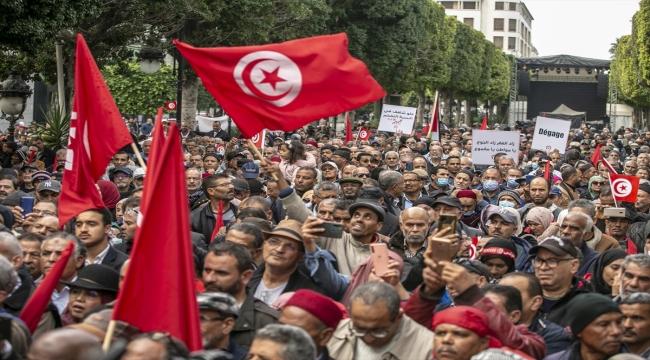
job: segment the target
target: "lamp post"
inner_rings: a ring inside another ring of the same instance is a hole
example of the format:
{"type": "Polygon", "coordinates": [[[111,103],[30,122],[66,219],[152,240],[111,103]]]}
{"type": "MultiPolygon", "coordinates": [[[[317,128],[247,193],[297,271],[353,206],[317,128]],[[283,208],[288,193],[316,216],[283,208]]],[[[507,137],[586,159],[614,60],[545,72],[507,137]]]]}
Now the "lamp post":
{"type": "Polygon", "coordinates": [[[427,117],[427,123],[429,123],[430,122],[432,117],[431,113],[431,109],[433,104],[433,102],[430,96],[427,96],[426,98],[425,105],[425,109],[428,116],[427,117]]]}
{"type": "Polygon", "coordinates": [[[23,114],[26,108],[26,104],[27,98],[31,96],[33,92],[27,84],[22,79],[19,72],[13,70],[8,73],[9,77],[0,84],[0,110],[2,114],[0,118],[5,119],[9,122],[7,141],[14,141],[14,126],[16,121],[23,118],[23,114]]]}
{"type": "Polygon", "coordinates": [[[165,56],[163,50],[146,47],[137,54],[137,58],[140,63],[140,67],[143,72],[147,74],[152,74],[158,71],[160,67],[164,60],[165,56]]]}

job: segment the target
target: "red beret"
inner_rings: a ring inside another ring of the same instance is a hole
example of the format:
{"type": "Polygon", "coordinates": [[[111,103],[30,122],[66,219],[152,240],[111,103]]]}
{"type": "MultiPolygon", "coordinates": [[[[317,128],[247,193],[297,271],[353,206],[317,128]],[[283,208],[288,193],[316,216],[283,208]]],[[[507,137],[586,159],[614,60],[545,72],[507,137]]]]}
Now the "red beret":
{"type": "Polygon", "coordinates": [[[497,348],[501,347],[500,341],[494,337],[492,332],[489,327],[488,323],[489,323],[487,316],[481,311],[475,308],[468,306],[457,306],[455,307],[451,307],[435,314],[432,321],[432,328],[434,331],[437,326],[441,324],[448,324],[455,325],[473,332],[482,337],[489,337],[490,341],[489,348],[497,348]]]}
{"type": "Polygon", "coordinates": [[[305,143],[313,146],[316,148],[318,148],[319,147],[317,142],[313,141],[309,141],[305,143]]]}
{"type": "Polygon", "coordinates": [[[460,190],[457,195],[457,198],[467,198],[476,199],[476,194],[471,190],[460,190]]]}
{"type": "Polygon", "coordinates": [[[310,313],[319,319],[327,326],[336,329],[339,323],[343,317],[343,313],[333,300],[325,296],[310,290],[303,290],[305,289],[296,291],[294,295],[287,302],[284,306],[296,306],[310,313]]]}

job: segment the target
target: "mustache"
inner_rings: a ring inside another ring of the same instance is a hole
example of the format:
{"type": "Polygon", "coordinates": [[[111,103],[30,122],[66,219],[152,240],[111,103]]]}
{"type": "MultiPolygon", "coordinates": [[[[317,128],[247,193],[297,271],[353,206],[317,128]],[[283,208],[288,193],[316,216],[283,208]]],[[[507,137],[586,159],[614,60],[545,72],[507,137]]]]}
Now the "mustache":
{"type": "Polygon", "coordinates": [[[277,251],[272,251],[270,255],[279,257],[280,258],[284,260],[285,259],[286,259],[284,255],[281,254],[276,252],[277,251]]]}

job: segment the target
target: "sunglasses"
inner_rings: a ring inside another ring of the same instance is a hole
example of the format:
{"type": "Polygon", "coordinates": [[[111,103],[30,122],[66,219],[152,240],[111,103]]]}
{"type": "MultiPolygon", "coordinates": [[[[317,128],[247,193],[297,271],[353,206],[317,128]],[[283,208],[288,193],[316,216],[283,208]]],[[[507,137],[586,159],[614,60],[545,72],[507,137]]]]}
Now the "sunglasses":
{"type": "Polygon", "coordinates": [[[354,175],[358,178],[368,178],[369,176],[369,174],[365,173],[362,173],[354,175]]]}
{"type": "Polygon", "coordinates": [[[594,181],[593,183],[592,181],[592,185],[597,185],[601,186],[605,184],[605,182],[598,182],[594,181]]]}

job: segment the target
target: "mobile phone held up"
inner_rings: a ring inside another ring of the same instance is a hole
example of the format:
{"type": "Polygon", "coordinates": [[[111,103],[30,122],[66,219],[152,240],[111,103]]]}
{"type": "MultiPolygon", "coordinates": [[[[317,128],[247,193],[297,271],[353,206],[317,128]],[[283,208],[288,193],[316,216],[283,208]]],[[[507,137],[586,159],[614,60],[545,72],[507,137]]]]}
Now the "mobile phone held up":
{"type": "Polygon", "coordinates": [[[25,216],[33,212],[33,208],[35,203],[35,198],[33,197],[21,197],[20,204],[20,206],[23,210],[22,215],[25,216]]]}
{"type": "Polygon", "coordinates": [[[321,233],[320,232],[320,236],[328,238],[340,238],[342,237],[343,229],[343,224],[332,222],[323,222],[322,227],[326,230],[321,233]]]}
{"type": "Polygon", "coordinates": [[[389,258],[387,245],[384,243],[380,243],[378,244],[371,244],[370,247],[371,255],[376,276],[382,276],[388,269],[388,264],[389,258]]]}

